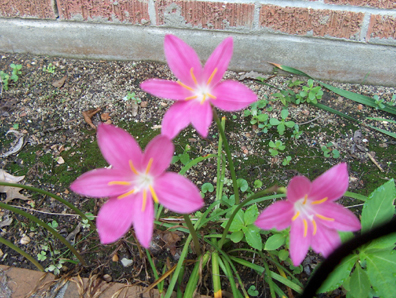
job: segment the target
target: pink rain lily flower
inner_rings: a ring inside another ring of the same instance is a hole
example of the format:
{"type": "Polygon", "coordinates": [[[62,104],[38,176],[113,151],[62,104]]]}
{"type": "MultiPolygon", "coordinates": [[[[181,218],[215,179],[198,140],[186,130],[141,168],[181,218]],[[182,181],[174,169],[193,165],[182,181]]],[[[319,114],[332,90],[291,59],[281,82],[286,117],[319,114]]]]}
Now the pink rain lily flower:
{"type": "Polygon", "coordinates": [[[290,256],[294,266],[298,266],[304,259],[310,246],[317,253],[321,253],[325,258],[336,248],[342,243],[337,231],[356,231],[361,229],[361,225],[359,221],[352,212],[340,205],[334,202],[344,195],[347,189],[349,181],[347,167],[346,163],[340,163],[327,171],[317,178],[311,183],[308,178],[301,176],[297,176],[291,179],[287,189],[287,199],[283,201],[279,201],[266,208],[259,216],[255,223],[259,228],[267,230],[274,228],[278,230],[282,230],[290,226],[290,256]]]}
{"type": "Polygon", "coordinates": [[[96,198],[109,197],[108,201],[101,207],[97,219],[97,227],[100,239],[103,244],[114,242],[123,236],[133,224],[136,236],[143,247],[148,248],[152,237],[154,222],[154,202],[159,203],[171,210],[178,213],[188,213],[196,211],[204,205],[198,189],[190,180],[178,174],[164,171],[169,167],[174,151],[174,146],[170,139],[161,135],[154,138],[147,146],[143,153],[138,144],[130,134],[123,130],[112,125],[100,124],[97,130],[97,138],[99,147],[106,161],[110,164],[111,168],[96,169],[85,173],[71,184],[71,190],[82,195],[96,198]]]}
{"type": "Polygon", "coordinates": [[[202,67],[199,58],[194,50],[180,39],[173,35],[166,35],[164,45],[165,55],[169,66],[171,70],[178,79],[178,81],[170,81],[158,79],[152,79],[145,81],[141,84],[141,88],[145,91],[155,96],[176,101],[165,114],[162,124],[162,133],[172,139],[182,130],[191,123],[200,135],[206,138],[213,117],[211,105],[225,111],[237,111],[245,108],[257,100],[256,94],[243,84],[231,80],[221,81],[231,59],[233,50],[233,40],[231,37],[227,38],[216,48],[207,61],[203,69],[202,67]]]}

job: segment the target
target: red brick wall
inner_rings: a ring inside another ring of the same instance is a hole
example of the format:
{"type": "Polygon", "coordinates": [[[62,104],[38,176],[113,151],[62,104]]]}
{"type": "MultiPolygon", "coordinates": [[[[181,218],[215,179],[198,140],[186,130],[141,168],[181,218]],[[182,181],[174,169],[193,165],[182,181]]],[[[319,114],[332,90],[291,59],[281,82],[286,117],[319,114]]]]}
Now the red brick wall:
{"type": "Polygon", "coordinates": [[[165,27],[192,28],[206,30],[228,30],[249,33],[259,33],[263,31],[279,34],[360,41],[377,43],[382,40],[387,42],[390,40],[396,43],[396,0],[317,0],[288,2],[290,6],[283,5],[284,1],[265,0],[248,3],[241,0],[230,3],[221,1],[163,0],[0,0],[0,16],[47,19],[54,19],[58,17],[62,21],[104,22],[123,23],[134,25],[145,25],[165,27]]]}

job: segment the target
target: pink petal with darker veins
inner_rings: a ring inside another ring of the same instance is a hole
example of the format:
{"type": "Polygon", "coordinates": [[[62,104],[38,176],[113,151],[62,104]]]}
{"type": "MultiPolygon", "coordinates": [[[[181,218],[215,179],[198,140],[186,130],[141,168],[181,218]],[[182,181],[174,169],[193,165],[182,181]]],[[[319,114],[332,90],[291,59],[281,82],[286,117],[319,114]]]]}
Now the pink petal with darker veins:
{"type": "Polygon", "coordinates": [[[115,198],[111,198],[102,206],[100,210],[96,221],[98,233],[100,238],[101,243],[106,244],[114,242],[121,238],[125,234],[126,234],[132,225],[133,219],[134,198],[126,198],[119,200],[115,198]]]}
{"type": "Polygon", "coordinates": [[[144,208],[142,208],[143,204],[143,195],[141,191],[140,193],[135,196],[138,197],[134,200],[133,213],[133,224],[136,236],[141,245],[146,248],[149,248],[152,237],[154,225],[154,206],[152,198],[150,192],[147,192],[146,204],[144,208]]]}
{"type": "Polygon", "coordinates": [[[206,101],[203,103],[195,103],[190,112],[191,121],[193,126],[202,137],[206,138],[208,134],[209,128],[212,122],[213,116],[212,107],[211,109],[210,102],[206,101]]]}
{"type": "Polygon", "coordinates": [[[302,219],[298,218],[297,220],[293,221],[291,225],[290,236],[290,256],[294,266],[299,266],[304,259],[308,251],[311,241],[313,231],[312,229],[312,225],[308,223],[308,228],[306,237],[304,237],[304,225],[302,219]]]}
{"type": "Polygon", "coordinates": [[[159,202],[171,211],[184,214],[194,212],[201,208],[204,204],[203,200],[200,195],[199,190],[191,181],[184,177],[178,174],[169,172],[156,179],[155,184],[155,191],[158,197],[159,202]]]}
{"type": "Polygon", "coordinates": [[[341,243],[341,241],[337,231],[333,230],[334,229],[329,229],[323,226],[319,223],[317,222],[318,228],[317,226],[317,231],[316,235],[312,237],[312,241],[311,245],[313,250],[317,253],[321,253],[324,257],[326,257],[338,247],[341,243]]]}
{"type": "Polygon", "coordinates": [[[274,228],[278,230],[282,230],[286,228],[291,224],[292,220],[291,220],[294,214],[294,209],[293,204],[287,201],[278,201],[265,209],[258,217],[255,223],[256,226],[260,228],[265,230],[269,230],[274,228]]]}
{"type": "MultiPolygon", "coordinates": [[[[217,71],[213,77],[210,85],[213,86],[217,84],[222,78],[224,74],[228,67],[230,61],[232,57],[233,49],[233,40],[231,36],[222,41],[218,47],[214,51],[209,58],[204,66],[203,77],[207,81],[214,71],[217,67],[217,71]]],[[[206,81],[203,83],[208,83],[206,81]]]]}
{"type": "Polygon", "coordinates": [[[77,193],[82,195],[96,198],[100,198],[114,196],[118,196],[129,191],[134,186],[130,185],[110,185],[107,183],[114,181],[127,181],[127,182],[132,180],[132,174],[131,170],[127,171],[123,171],[111,169],[96,169],[85,173],[77,178],[70,186],[71,190],[77,193]]]}
{"type": "Polygon", "coordinates": [[[161,174],[169,167],[174,151],[174,145],[168,137],[162,135],[158,135],[150,141],[145,150],[144,155],[143,164],[146,168],[150,160],[152,157],[152,162],[151,167],[149,171],[150,175],[156,176],[161,174]]]}
{"type": "Polygon", "coordinates": [[[180,85],[176,82],[172,81],[157,79],[148,79],[140,84],[141,89],[155,96],[166,99],[177,100],[183,100],[191,95],[191,91],[188,90],[180,85]]]}
{"type": "Polygon", "coordinates": [[[161,133],[171,139],[175,138],[179,132],[185,128],[189,125],[191,121],[190,119],[191,101],[184,101],[182,102],[177,102],[171,106],[165,114],[162,123],[162,128],[161,133]]]}
{"type": "Polygon", "coordinates": [[[311,200],[319,200],[323,199],[327,197],[329,202],[336,200],[342,197],[347,190],[349,181],[347,167],[347,163],[341,163],[328,170],[312,182],[310,197],[311,200]]]}
{"type": "Polygon", "coordinates": [[[183,83],[191,87],[195,86],[195,84],[190,73],[191,68],[193,68],[194,74],[197,80],[200,81],[202,76],[202,67],[198,56],[194,50],[181,39],[173,35],[165,35],[164,47],[166,59],[169,66],[174,75],[183,83]]]}
{"type": "Polygon", "coordinates": [[[326,220],[321,219],[315,216],[315,220],[328,228],[343,231],[357,231],[361,229],[361,224],[357,217],[349,210],[338,204],[331,202],[327,203],[319,204],[315,206],[315,212],[326,217],[334,219],[334,221],[326,220]]]}
{"type": "Polygon", "coordinates": [[[220,83],[216,86],[212,92],[212,95],[216,97],[216,99],[212,99],[211,103],[218,108],[225,111],[235,111],[243,109],[247,107],[254,102],[257,101],[257,96],[254,92],[244,85],[238,82],[228,80],[220,83]]]}
{"type": "Polygon", "coordinates": [[[108,163],[114,167],[119,169],[126,170],[130,171],[129,160],[131,160],[136,168],[139,168],[142,157],[142,152],[138,144],[130,134],[122,129],[112,125],[104,124],[100,124],[97,129],[97,136],[98,144],[100,148],[102,154],[108,163]]]}
{"type": "Polygon", "coordinates": [[[309,179],[304,176],[294,176],[290,181],[287,188],[287,200],[293,203],[303,198],[304,198],[307,194],[309,199],[310,198],[309,194],[311,189],[311,183],[309,179]]]}

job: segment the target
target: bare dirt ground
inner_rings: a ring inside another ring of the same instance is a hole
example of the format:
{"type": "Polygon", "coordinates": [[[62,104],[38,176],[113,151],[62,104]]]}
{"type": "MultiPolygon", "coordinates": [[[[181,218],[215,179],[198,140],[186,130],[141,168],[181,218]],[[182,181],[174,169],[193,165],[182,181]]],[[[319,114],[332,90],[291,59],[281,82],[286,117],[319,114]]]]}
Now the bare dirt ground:
{"type": "MultiPolygon", "coordinates": [[[[0,168],[13,176],[25,176],[21,182],[56,193],[85,212],[96,214],[104,200],[95,200],[74,194],[69,189],[70,183],[84,172],[95,168],[107,166],[97,147],[94,127],[100,122],[111,122],[129,131],[143,147],[160,131],[161,120],[171,102],[153,97],[140,90],[139,83],[150,78],[175,79],[165,64],[140,61],[133,62],[81,60],[52,57],[0,53],[0,70],[11,73],[10,63],[23,65],[18,82],[9,82],[9,90],[2,90],[0,102],[0,168]],[[128,92],[133,97],[126,100],[128,92]]],[[[387,180],[396,176],[395,154],[396,139],[307,104],[289,106],[288,120],[298,123],[302,132],[300,139],[292,139],[292,129],[281,136],[273,126],[266,134],[250,123],[251,117],[244,117],[244,112],[220,114],[227,116],[226,129],[239,178],[246,179],[251,189],[256,178],[263,182],[263,189],[276,184],[285,186],[294,175],[301,174],[313,179],[340,161],[348,162],[350,177],[350,190],[366,195],[387,180]],[[270,156],[268,143],[280,139],[287,148],[277,156],[270,156]],[[325,157],[321,147],[331,142],[340,153],[339,158],[325,157]],[[292,158],[289,165],[281,165],[288,155],[292,158]]],[[[96,232],[82,225],[80,218],[73,215],[68,208],[48,197],[28,192],[21,192],[27,199],[21,200],[22,195],[10,196],[0,194],[1,200],[29,212],[46,222],[56,221],[58,231],[74,243],[88,263],[87,267],[79,267],[67,262],[60,266],[62,274],[72,271],[88,276],[92,271],[115,281],[149,285],[155,280],[145,255],[133,236],[133,230],[113,245],[100,245],[96,232]],[[123,265],[122,259],[133,260],[129,266],[123,265]]],[[[46,252],[46,259],[41,262],[44,267],[58,264],[59,258],[71,258],[70,252],[48,235],[46,231],[25,218],[0,209],[0,228],[2,237],[14,243],[33,256],[46,252]]],[[[321,102],[364,122],[395,133],[396,125],[389,120],[396,119],[385,112],[361,105],[326,90],[321,102]],[[366,117],[378,117],[386,119],[379,121],[367,120],[366,117]]],[[[207,139],[202,139],[190,126],[175,139],[176,154],[182,154],[187,144],[189,159],[217,152],[218,133],[214,123],[207,139]]],[[[181,233],[177,242],[170,242],[163,227],[157,224],[151,252],[159,268],[174,265],[179,257],[185,235],[181,233]]],[[[256,74],[227,71],[225,78],[241,81],[257,93],[260,99],[268,99],[269,116],[280,118],[281,104],[271,95],[278,90],[258,83],[256,74]]],[[[205,183],[215,184],[216,160],[208,159],[189,170],[186,175],[200,187],[205,183]]],[[[369,96],[377,95],[386,102],[390,102],[396,88],[329,82],[341,88],[369,96]]],[[[0,259],[2,264],[28,268],[34,268],[26,259],[0,243],[0,259]]],[[[265,297],[266,287],[263,278],[250,270],[241,268],[246,288],[255,283],[261,297],[265,297]]],[[[304,269],[298,278],[304,283],[321,258],[311,254],[304,263],[304,269]]],[[[287,83],[292,77],[260,75],[269,79],[265,82],[280,88],[287,88],[287,83]]],[[[340,201],[359,216],[361,205],[349,197],[340,201]]],[[[210,276],[205,274],[201,289],[202,294],[211,294],[210,276]]],[[[214,194],[207,192],[205,198],[207,205],[213,202],[214,194]]],[[[179,171],[183,165],[179,162],[172,165],[170,170],[179,171]]],[[[250,261],[252,256],[242,255],[250,261]]],[[[186,281],[190,269],[186,269],[186,281]]]]}

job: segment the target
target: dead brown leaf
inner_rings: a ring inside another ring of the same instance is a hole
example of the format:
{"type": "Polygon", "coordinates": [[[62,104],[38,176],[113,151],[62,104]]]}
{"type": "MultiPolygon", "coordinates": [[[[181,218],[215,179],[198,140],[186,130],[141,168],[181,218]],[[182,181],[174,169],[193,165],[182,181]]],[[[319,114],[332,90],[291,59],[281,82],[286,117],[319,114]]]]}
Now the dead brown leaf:
{"type": "Polygon", "coordinates": [[[178,231],[164,231],[162,237],[161,237],[162,239],[165,243],[165,248],[169,248],[170,249],[170,253],[174,256],[176,252],[176,243],[181,240],[180,236],[178,231]]]}
{"type": "Polygon", "coordinates": [[[97,109],[93,109],[86,111],[82,112],[84,119],[88,125],[89,125],[94,129],[96,129],[96,127],[93,123],[91,118],[102,109],[100,108],[95,108],[97,109]]]}
{"type": "Polygon", "coordinates": [[[67,78],[67,75],[66,75],[59,80],[54,81],[52,84],[53,86],[57,88],[61,88],[64,84],[67,78]]]}
{"type": "MultiPolygon", "coordinates": [[[[4,202],[5,203],[9,202],[15,199],[29,200],[29,198],[19,192],[23,189],[22,188],[16,187],[4,186],[0,186],[0,193],[4,193],[6,194],[6,198],[4,202]]],[[[8,173],[1,169],[0,170],[0,181],[4,182],[13,183],[17,183],[24,179],[25,176],[14,176],[8,173]]]]}
{"type": "Polygon", "coordinates": [[[104,121],[106,121],[110,119],[111,118],[109,114],[110,113],[103,113],[99,116],[101,116],[101,120],[104,121]]]}

